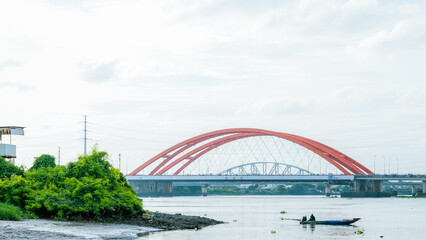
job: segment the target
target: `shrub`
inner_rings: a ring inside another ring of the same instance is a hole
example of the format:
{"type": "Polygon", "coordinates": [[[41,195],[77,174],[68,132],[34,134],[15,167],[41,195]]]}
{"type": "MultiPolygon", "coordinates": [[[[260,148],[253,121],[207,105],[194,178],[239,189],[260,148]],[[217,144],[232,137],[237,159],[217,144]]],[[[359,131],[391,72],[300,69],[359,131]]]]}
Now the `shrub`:
{"type": "Polygon", "coordinates": [[[10,177],[13,175],[23,175],[24,173],[24,169],[21,165],[21,167],[18,167],[11,163],[7,162],[4,158],[0,156],[0,178],[9,177],[10,177]]]}
{"type": "Polygon", "coordinates": [[[35,169],[52,167],[53,169],[56,165],[55,161],[55,157],[52,156],[47,154],[44,154],[36,158],[35,159],[35,160],[32,167],[31,166],[30,170],[35,170],[35,169]]]}
{"type": "Polygon", "coordinates": [[[3,202],[8,203],[24,208],[25,206],[25,202],[29,197],[31,190],[30,184],[28,180],[21,176],[14,175],[9,178],[0,179],[0,201],[3,202]]]}
{"type": "Polygon", "coordinates": [[[77,162],[70,163],[66,166],[57,166],[51,167],[51,165],[45,164],[49,158],[43,158],[42,164],[34,165],[31,169],[26,172],[25,177],[21,176],[12,176],[9,178],[0,179],[0,201],[10,203],[29,211],[34,212],[37,216],[45,218],[66,219],[92,219],[101,221],[110,218],[127,218],[140,215],[144,212],[142,208],[142,202],[136,197],[136,193],[119,170],[112,167],[108,160],[108,153],[93,149],[92,154],[80,156],[77,162]]]}
{"type": "Polygon", "coordinates": [[[16,220],[14,221],[21,220],[24,216],[24,214],[20,208],[11,204],[5,203],[0,203],[0,220],[16,220]]]}
{"type": "Polygon", "coordinates": [[[61,219],[91,219],[102,220],[108,218],[130,217],[142,214],[143,212],[141,201],[136,197],[136,193],[119,170],[114,168],[107,160],[108,154],[104,152],[94,149],[90,155],[84,155],[80,156],[77,162],[68,164],[68,167],[58,166],[54,168],[41,168],[27,172],[27,178],[32,184],[31,188],[33,189],[26,203],[26,209],[33,211],[39,216],[43,217],[61,219]]]}

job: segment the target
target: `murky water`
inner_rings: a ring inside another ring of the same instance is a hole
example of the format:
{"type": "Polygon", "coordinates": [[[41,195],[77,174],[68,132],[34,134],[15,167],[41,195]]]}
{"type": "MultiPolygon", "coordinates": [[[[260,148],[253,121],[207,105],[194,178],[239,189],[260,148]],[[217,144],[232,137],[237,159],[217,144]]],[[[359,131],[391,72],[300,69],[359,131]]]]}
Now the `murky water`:
{"type": "Polygon", "coordinates": [[[231,239],[235,240],[260,239],[420,239],[426,239],[426,199],[404,199],[400,198],[362,199],[327,198],[320,196],[210,196],[204,197],[144,198],[144,209],[169,213],[180,213],[189,215],[206,216],[229,223],[207,227],[200,230],[191,230],[156,232],[140,237],[136,234],[156,230],[151,228],[117,224],[102,224],[65,222],[42,220],[30,220],[14,222],[8,221],[0,221],[0,239],[146,239],[171,239],[175,240],[192,239],[231,239]],[[305,226],[291,220],[282,220],[279,218],[299,218],[315,213],[317,220],[350,218],[357,217],[362,219],[353,226],[305,226]],[[353,233],[361,229],[363,234],[353,233]],[[279,214],[285,210],[288,214],[279,214]]]}
{"type": "Polygon", "coordinates": [[[426,239],[426,199],[404,199],[400,198],[362,199],[328,198],[320,196],[210,196],[204,197],[144,198],[144,207],[152,211],[158,210],[162,212],[204,216],[228,222],[227,224],[208,227],[198,231],[192,230],[153,233],[139,239],[232,239],[236,240],[243,239],[426,239]],[[338,219],[360,217],[360,221],[353,226],[328,226],[324,225],[312,226],[303,226],[296,221],[279,219],[283,217],[290,218],[300,218],[304,215],[310,215],[313,212],[317,219],[338,219]],[[359,230],[363,231],[363,235],[354,233],[359,230]],[[279,214],[283,210],[289,212],[286,214],[279,214]]]}

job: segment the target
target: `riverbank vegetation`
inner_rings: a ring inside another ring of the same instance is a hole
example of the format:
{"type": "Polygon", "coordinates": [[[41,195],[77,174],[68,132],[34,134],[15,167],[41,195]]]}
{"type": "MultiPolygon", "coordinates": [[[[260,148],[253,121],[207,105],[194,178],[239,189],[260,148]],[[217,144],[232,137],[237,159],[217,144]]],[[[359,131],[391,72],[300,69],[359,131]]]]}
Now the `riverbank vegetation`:
{"type": "MultiPolygon", "coordinates": [[[[325,195],[325,188],[324,184],[301,184],[281,185],[283,184],[275,185],[276,184],[268,185],[264,185],[254,184],[250,185],[244,184],[239,185],[231,186],[210,186],[207,190],[207,195],[325,195]]],[[[174,186],[172,192],[168,194],[164,194],[164,196],[198,196],[202,195],[201,186],[174,186]]],[[[335,194],[338,195],[343,192],[349,192],[350,190],[349,186],[333,186],[331,189],[331,194],[335,194]]]]}
{"type": "Polygon", "coordinates": [[[108,154],[94,148],[90,155],[79,156],[78,161],[70,163],[66,166],[56,166],[54,157],[49,155],[43,155],[35,159],[34,165],[25,173],[22,168],[17,167],[12,164],[0,159],[1,172],[0,187],[0,202],[12,204],[41,218],[49,218],[63,220],[98,220],[128,218],[139,216],[144,212],[141,200],[137,198],[133,189],[127,182],[123,174],[108,162],[108,154]]]}
{"type": "MultiPolygon", "coordinates": [[[[324,184],[319,184],[315,185],[311,184],[296,184],[285,186],[287,185],[275,185],[271,186],[254,184],[247,187],[240,186],[240,187],[235,186],[229,187],[217,187],[208,189],[208,194],[217,195],[323,195],[325,190],[324,184]]],[[[345,186],[335,186],[332,190],[333,194],[338,194],[346,191],[350,191],[349,187],[345,186]]]]}
{"type": "Polygon", "coordinates": [[[0,203],[0,220],[20,220],[24,218],[26,218],[26,214],[18,207],[11,204],[5,203],[0,203]]]}
{"type": "Polygon", "coordinates": [[[9,178],[13,175],[23,175],[24,173],[24,168],[15,166],[15,165],[8,162],[2,157],[0,155],[0,179],[7,177],[9,178]]]}

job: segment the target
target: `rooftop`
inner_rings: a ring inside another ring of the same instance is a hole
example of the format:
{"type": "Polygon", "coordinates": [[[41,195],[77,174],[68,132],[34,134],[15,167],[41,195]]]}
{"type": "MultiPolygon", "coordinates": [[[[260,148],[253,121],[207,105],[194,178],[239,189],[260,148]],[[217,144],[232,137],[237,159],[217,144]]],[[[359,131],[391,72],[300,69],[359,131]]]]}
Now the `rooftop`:
{"type": "Polygon", "coordinates": [[[0,135],[24,135],[24,128],[26,127],[12,126],[0,126],[0,135]]]}

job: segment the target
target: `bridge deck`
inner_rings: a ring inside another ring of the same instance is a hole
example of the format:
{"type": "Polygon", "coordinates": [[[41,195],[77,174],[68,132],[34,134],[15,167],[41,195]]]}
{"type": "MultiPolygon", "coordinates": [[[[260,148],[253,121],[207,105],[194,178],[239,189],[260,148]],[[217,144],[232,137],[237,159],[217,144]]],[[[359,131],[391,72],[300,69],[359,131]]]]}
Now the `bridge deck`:
{"type": "Polygon", "coordinates": [[[334,182],[332,183],[347,182],[357,180],[373,180],[396,181],[419,181],[426,179],[426,175],[354,175],[283,175],[237,175],[233,176],[227,175],[138,175],[134,176],[125,176],[130,181],[161,181],[184,182],[227,182],[231,181],[240,182],[334,182]]]}
{"type": "Polygon", "coordinates": [[[337,175],[338,176],[330,175],[322,175],[290,176],[281,175],[283,176],[270,175],[264,176],[259,175],[253,176],[232,176],[222,175],[224,176],[216,175],[146,175],[142,176],[127,176],[128,181],[161,181],[184,182],[227,182],[231,181],[240,182],[312,182],[345,181],[353,181],[355,176],[337,175]]]}

